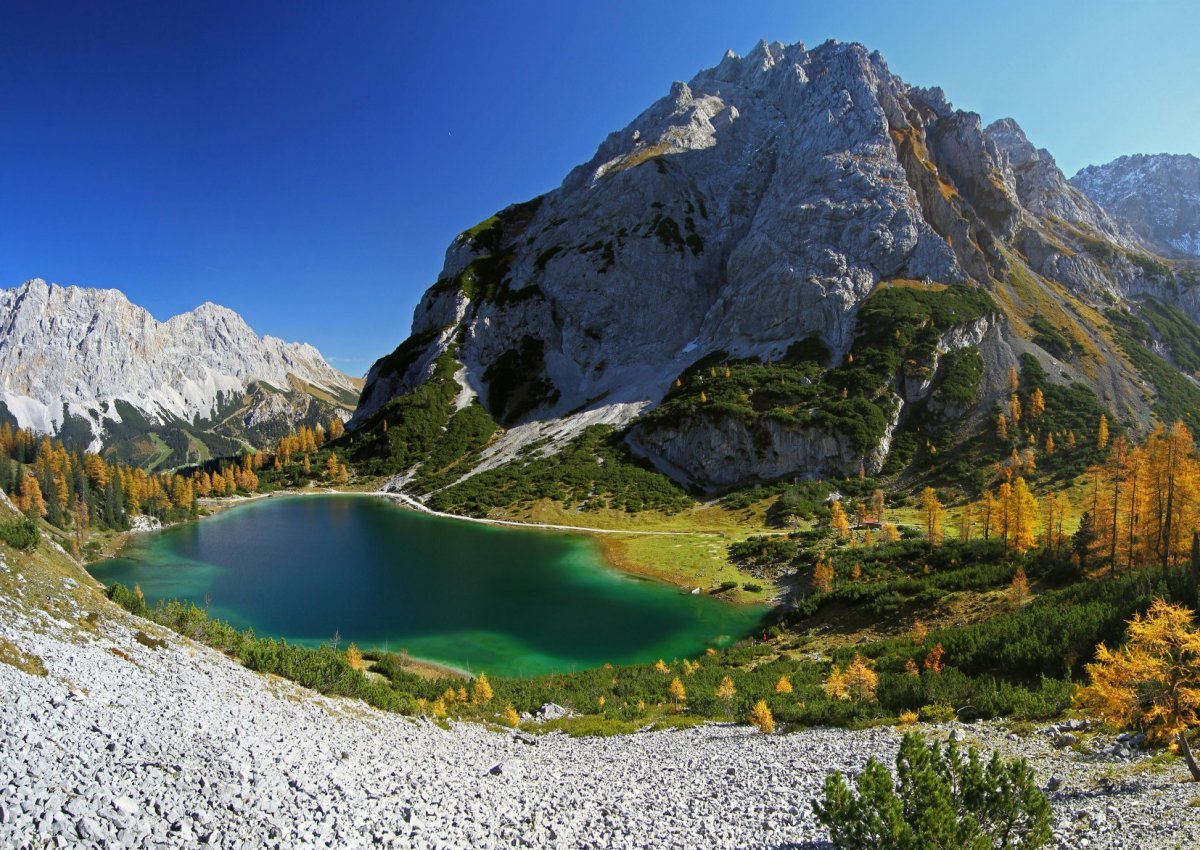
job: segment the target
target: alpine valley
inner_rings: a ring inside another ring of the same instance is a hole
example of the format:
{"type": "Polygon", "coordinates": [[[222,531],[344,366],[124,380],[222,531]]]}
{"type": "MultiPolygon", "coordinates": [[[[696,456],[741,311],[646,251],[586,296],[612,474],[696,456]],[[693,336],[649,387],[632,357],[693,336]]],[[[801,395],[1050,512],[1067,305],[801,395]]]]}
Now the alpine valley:
{"type": "MultiPolygon", "coordinates": [[[[676,84],[543,195],[510,205],[455,237],[398,346],[358,381],[333,370],[313,347],[257,336],[237,314],[209,303],[161,323],[118,292],[28,282],[0,297],[0,847],[562,847],[1115,850],[1195,847],[1200,830],[1200,450],[1200,161],[1188,154],[1134,154],[1066,176],[1015,122],[955,109],[942,89],[909,86],[863,45],[762,43],[676,84]]],[[[288,105],[328,99],[338,62],[289,78],[288,105]]],[[[343,142],[362,128],[323,121],[320,143],[343,142]]],[[[348,324],[359,309],[344,292],[336,303],[348,324]]]]}

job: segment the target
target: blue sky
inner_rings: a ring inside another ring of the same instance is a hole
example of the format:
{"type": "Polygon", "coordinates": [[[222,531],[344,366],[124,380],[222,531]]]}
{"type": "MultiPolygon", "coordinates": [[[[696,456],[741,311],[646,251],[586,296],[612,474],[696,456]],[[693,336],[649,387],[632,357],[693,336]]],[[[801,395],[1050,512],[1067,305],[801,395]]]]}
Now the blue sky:
{"type": "Polygon", "coordinates": [[[955,106],[1019,121],[1035,144],[1050,149],[1066,173],[1131,152],[1200,153],[1200,4],[1185,2],[821,2],[451,2],[7,2],[0,13],[0,287],[38,276],[60,283],[119,288],[161,319],[210,299],[241,312],[258,332],[312,342],[343,370],[358,374],[407,336],[413,305],[440,270],[445,248],[455,234],[508,204],[551,189],[611,131],[620,128],[679,79],[718,62],[726,48],[745,54],[759,38],[814,45],[831,37],[881,50],[893,71],[915,84],[942,86],[955,106]]]}

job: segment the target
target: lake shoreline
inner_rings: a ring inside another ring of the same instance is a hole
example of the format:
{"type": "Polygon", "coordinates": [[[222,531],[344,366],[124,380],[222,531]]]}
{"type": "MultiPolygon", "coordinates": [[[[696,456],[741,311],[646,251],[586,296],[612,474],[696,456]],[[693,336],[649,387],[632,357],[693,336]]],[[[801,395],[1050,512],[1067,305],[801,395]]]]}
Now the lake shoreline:
{"type": "MultiPolygon", "coordinates": [[[[283,489],[256,495],[201,499],[199,503],[210,510],[208,515],[176,523],[165,524],[163,528],[199,521],[238,506],[276,497],[309,496],[367,496],[386,499],[399,508],[438,518],[498,527],[571,534],[594,535],[600,555],[605,564],[618,572],[667,584],[684,593],[698,592],[712,596],[731,606],[756,605],[776,606],[784,599],[781,588],[764,599],[731,599],[726,596],[710,593],[711,588],[699,586],[668,567],[628,556],[619,540],[623,537],[668,538],[672,537],[724,539],[720,532],[620,529],[467,516],[434,510],[413,497],[388,490],[345,490],[323,488],[319,489],[283,489]]],[[[109,557],[119,557],[128,542],[128,538],[109,557]]]]}

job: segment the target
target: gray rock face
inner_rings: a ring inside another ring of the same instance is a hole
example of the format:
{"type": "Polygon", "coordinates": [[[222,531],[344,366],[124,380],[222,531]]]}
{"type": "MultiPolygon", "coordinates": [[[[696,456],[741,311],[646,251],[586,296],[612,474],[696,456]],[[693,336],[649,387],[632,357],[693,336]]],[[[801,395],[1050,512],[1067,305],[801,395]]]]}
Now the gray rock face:
{"type": "MultiPolygon", "coordinates": [[[[328,365],[313,346],[257,336],[238,314],[210,302],[161,323],[118,291],[56,286],[36,278],[14,289],[0,290],[0,398],[21,426],[55,434],[68,414],[86,418],[95,436],[92,448],[98,450],[105,420],[120,421],[115,402],[126,402],[153,422],[173,418],[190,421],[215,415],[223,398],[240,398],[252,382],[265,382],[283,391],[290,390],[293,377],[329,394],[355,393],[354,381],[328,365]]],[[[281,397],[270,395],[249,412],[260,422],[272,418],[288,421],[295,413],[281,397]]]]}
{"type": "Polygon", "coordinates": [[[1168,154],[1148,155],[1139,154],[1119,158],[1104,165],[1087,166],[1071,178],[1071,183],[1114,216],[1126,222],[1136,232],[1168,255],[1200,257],[1200,158],[1189,154],[1175,155],[1168,154]]]}
{"type": "MultiPolygon", "coordinates": [[[[1101,306],[1145,286],[1145,270],[1128,258],[1146,251],[1139,237],[1068,183],[1048,152],[1035,148],[1011,119],[983,128],[978,115],[953,109],[940,89],[912,88],[890,72],[882,57],[856,44],[826,43],[814,49],[762,42],[743,58],[732,54],[670,92],[605,141],[550,194],[510,208],[459,236],[448,249],[443,272],[415,310],[412,338],[371,370],[351,429],[367,421],[384,403],[428,380],[437,357],[450,351],[462,365],[460,405],[478,397],[510,430],[485,454],[483,467],[494,466],[536,439],[559,445],[596,421],[622,426],[660,402],[683,370],[715,351],[732,358],[778,359],[794,341],[817,335],[838,363],[854,342],[858,307],[884,282],[895,280],[1004,287],[1015,274],[1028,275],[1052,302],[1074,297],[1101,306]],[[518,409],[496,377],[516,362],[527,384],[518,409]],[[1084,238],[1112,248],[1099,258],[1070,246],[1084,238]]],[[[693,482],[729,479],[719,468],[745,459],[746,435],[727,425],[691,423],[685,433],[638,439],[638,449],[661,467],[693,482]]],[[[874,449],[847,453],[837,434],[785,431],[770,436],[770,446],[751,476],[853,469],[886,455],[890,429],[874,449]]],[[[996,325],[994,362],[1035,346],[1009,344],[1046,301],[1006,294],[996,325]]],[[[1141,396],[1128,365],[1113,359],[1077,372],[1118,403],[1141,396]]],[[[1085,314],[1071,307],[1063,312],[1064,324],[1085,314]]],[[[893,389],[903,401],[915,388],[896,385],[893,389]]],[[[985,386],[985,402],[1002,388],[985,386]]]]}

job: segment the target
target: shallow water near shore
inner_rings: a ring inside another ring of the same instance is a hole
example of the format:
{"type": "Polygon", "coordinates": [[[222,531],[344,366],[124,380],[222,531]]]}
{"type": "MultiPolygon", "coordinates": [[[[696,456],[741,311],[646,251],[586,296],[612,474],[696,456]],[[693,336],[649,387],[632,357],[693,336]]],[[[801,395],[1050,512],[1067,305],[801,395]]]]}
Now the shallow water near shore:
{"type": "Polygon", "coordinates": [[[188,599],[238,627],[301,644],[318,645],[339,635],[342,647],[352,640],[362,648],[384,648],[465,670],[500,675],[530,675],[694,655],[752,633],[767,610],[761,606],[737,606],[623,573],[605,565],[598,546],[587,536],[482,525],[420,514],[370,496],[273,497],[242,505],[214,517],[136,538],[119,558],[93,565],[92,572],[103,583],[139,584],[149,602],[173,598],[188,599]]]}

